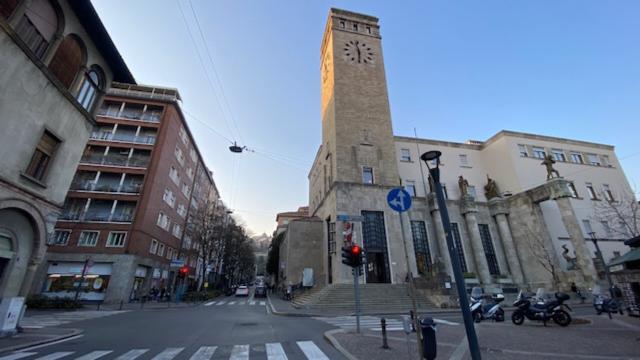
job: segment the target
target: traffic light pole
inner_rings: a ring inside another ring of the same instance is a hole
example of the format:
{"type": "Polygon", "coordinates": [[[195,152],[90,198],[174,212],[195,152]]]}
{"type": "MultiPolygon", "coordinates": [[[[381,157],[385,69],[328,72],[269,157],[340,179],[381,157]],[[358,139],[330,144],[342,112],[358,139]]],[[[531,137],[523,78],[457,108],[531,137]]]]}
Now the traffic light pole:
{"type": "Polygon", "coordinates": [[[356,325],[356,331],[359,335],[360,331],[360,301],[359,284],[359,280],[360,266],[358,266],[353,268],[354,280],[355,303],[356,325]]]}

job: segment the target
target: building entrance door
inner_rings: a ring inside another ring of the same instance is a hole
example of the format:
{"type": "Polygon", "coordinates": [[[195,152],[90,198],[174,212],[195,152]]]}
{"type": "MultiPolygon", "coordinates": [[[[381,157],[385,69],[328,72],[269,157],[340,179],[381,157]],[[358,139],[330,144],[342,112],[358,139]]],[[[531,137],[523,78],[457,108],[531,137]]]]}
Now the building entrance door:
{"type": "Polygon", "coordinates": [[[363,219],[362,225],[364,248],[367,258],[366,271],[367,275],[366,279],[367,283],[391,283],[385,228],[384,217],[384,213],[380,211],[362,211],[363,219]]]}
{"type": "Polygon", "coordinates": [[[387,282],[385,275],[386,270],[385,267],[385,258],[384,253],[376,252],[367,252],[366,255],[367,259],[366,270],[367,276],[366,274],[367,283],[383,283],[387,282]]]}

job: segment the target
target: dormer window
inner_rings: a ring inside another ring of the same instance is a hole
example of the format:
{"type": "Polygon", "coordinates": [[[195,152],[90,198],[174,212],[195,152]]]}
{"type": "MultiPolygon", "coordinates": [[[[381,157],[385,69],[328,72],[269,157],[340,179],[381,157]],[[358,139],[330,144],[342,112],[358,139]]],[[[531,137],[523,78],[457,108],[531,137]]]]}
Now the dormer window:
{"type": "Polygon", "coordinates": [[[353,29],[354,31],[358,31],[358,24],[353,24],[353,29]]]}

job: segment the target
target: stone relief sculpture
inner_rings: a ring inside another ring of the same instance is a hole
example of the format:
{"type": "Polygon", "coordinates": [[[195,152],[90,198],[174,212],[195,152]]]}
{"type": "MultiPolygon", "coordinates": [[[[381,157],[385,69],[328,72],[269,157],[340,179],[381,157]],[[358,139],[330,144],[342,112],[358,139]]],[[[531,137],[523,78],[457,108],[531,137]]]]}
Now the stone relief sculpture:
{"type": "Polygon", "coordinates": [[[499,192],[496,181],[494,179],[490,178],[488,174],[487,175],[487,183],[484,187],[486,199],[489,200],[493,198],[495,198],[500,197],[499,192]]]}
{"type": "Polygon", "coordinates": [[[543,162],[540,164],[545,165],[547,173],[547,180],[549,180],[555,177],[560,177],[560,175],[558,171],[553,168],[553,164],[557,163],[556,162],[551,155],[546,155],[543,162]]]}
{"type": "Polygon", "coordinates": [[[468,195],[468,190],[469,184],[467,180],[461,175],[460,175],[458,179],[458,184],[461,196],[462,197],[468,195]]]}
{"type": "MultiPolygon", "coordinates": [[[[562,245],[563,250],[562,255],[565,260],[567,263],[567,270],[578,270],[579,268],[578,264],[577,263],[577,257],[571,257],[569,254],[569,250],[566,245],[562,245]]],[[[575,256],[575,251],[574,254],[575,256]]]]}

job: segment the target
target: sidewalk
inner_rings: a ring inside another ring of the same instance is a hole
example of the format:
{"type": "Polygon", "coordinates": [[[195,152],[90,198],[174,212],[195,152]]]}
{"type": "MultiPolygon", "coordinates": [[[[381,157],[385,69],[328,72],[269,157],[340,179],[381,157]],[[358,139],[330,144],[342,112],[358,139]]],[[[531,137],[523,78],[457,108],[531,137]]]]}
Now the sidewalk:
{"type": "Polygon", "coordinates": [[[42,344],[54,342],[76,336],[81,335],[83,331],[76,329],[52,327],[46,327],[48,328],[34,329],[24,329],[24,332],[18,333],[12,337],[0,338],[0,354],[42,344]]]}

